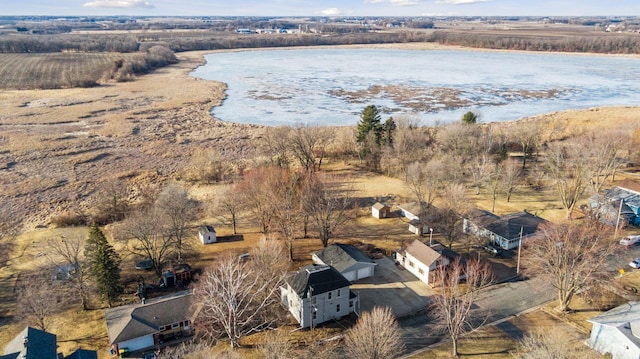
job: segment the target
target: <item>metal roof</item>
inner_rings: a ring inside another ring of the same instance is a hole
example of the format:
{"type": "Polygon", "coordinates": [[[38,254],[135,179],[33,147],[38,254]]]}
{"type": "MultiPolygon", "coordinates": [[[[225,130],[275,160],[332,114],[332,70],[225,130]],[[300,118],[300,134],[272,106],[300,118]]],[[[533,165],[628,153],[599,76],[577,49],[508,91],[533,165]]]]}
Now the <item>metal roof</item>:
{"type": "Polygon", "coordinates": [[[350,286],[351,283],[337,270],[331,266],[319,265],[308,265],[290,274],[285,280],[297,294],[301,298],[307,298],[310,287],[312,290],[312,295],[322,294],[334,290],[350,286]]]}

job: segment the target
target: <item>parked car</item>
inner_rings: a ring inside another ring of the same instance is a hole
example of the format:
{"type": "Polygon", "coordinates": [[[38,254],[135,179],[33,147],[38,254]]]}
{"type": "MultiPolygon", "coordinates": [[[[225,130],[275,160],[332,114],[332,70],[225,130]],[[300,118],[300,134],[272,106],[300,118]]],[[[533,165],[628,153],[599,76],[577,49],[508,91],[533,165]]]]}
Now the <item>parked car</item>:
{"type": "Polygon", "coordinates": [[[150,259],[146,259],[144,260],[139,262],[135,264],[135,269],[142,270],[149,270],[153,268],[153,261],[150,259]]]}
{"type": "Polygon", "coordinates": [[[629,264],[630,267],[638,269],[639,267],[640,269],[640,258],[635,258],[637,259],[632,260],[629,264]]]}
{"type": "Polygon", "coordinates": [[[502,249],[492,244],[487,244],[483,246],[482,249],[487,252],[494,256],[500,256],[502,253],[502,249]]]}
{"type": "Polygon", "coordinates": [[[640,243],[640,235],[629,235],[631,236],[627,236],[620,240],[620,244],[626,246],[639,245],[640,243]]]}

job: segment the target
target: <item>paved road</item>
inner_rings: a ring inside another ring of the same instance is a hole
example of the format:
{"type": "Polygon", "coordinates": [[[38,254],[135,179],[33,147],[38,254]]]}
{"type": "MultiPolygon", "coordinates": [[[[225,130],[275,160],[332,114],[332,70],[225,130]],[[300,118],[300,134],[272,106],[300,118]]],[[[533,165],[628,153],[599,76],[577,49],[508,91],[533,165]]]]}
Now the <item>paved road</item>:
{"type": "MultiPolygon", "coordinates": [[[[538,278],[533,278],[526,281],[499,284],[483,290],[476,307],[472,310],[474,316],[481,318],[486,318],[486,324],[507,318],[555,299],[555,289],[538,278]]],[[[432,334],[433,326],[427,314],[422,313],[400,320],[401,328],[407,354],[415,352],[437,342],[441,338],[436,334],[432,334]]]]}

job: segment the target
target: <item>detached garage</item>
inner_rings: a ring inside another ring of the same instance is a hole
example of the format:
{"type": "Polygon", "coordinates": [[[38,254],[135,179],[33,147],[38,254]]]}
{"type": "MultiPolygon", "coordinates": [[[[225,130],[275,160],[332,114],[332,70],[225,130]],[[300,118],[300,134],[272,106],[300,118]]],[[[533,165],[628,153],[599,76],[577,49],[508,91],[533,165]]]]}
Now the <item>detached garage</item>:
{"type": "Polygon", "coordinates": [[[373,276],[376,263],[363,252],[354,246],[345,244],[334,244],[312,254],[312,259],[314,263],[332,266],[337,270],[348,280],[352,282],[365,278],[373,276]]]}

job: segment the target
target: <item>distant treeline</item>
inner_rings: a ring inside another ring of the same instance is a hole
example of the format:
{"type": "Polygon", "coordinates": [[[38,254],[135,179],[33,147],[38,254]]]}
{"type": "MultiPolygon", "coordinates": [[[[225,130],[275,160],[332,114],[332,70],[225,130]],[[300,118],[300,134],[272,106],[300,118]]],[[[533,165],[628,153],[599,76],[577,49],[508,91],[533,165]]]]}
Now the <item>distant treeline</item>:
{"type": "Polygon", "coordinates": [[[481,48],[515,50],[636,54],[640,53],[640,34],[632,33],[619,34],[607,33],[580,36],[572,35],[563,36],[517,35],[464,32],[453,32],[442,30],[428,31],[417,30],[365,32],[356,31],[344,33],[301,34],[237,35],[231,32],[215,33],[141,33],[122,35],[94,34],[81,34],[35,35],[25,34],[0,37],[0,53],[42,53],[72,51],[85,52],[117,52],[126,53],[144,51],[155,45],[164,46],[176,52],[202,50],[272,47],[312,46],[389,43],[426,42],[481,48]]]}

